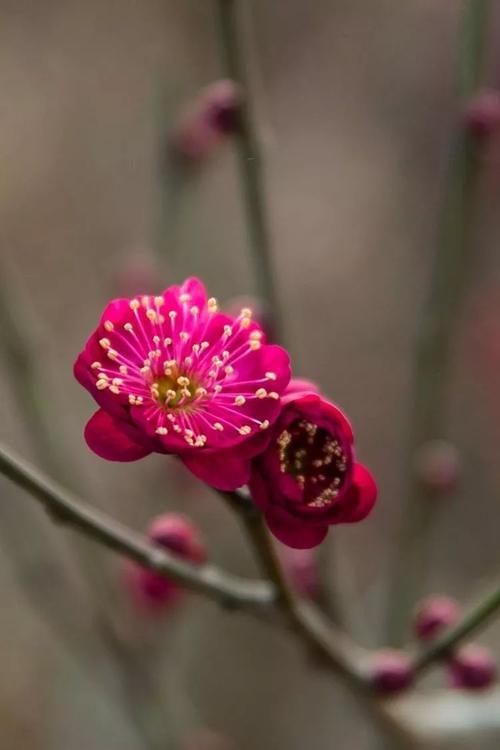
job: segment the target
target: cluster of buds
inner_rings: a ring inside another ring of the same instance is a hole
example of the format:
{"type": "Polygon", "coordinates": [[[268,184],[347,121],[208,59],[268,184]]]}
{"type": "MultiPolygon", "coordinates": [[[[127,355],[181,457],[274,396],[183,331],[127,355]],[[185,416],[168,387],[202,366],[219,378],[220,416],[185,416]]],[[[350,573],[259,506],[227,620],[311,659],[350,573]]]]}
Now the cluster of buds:
{"type": "MultiPolygon", "coordinates": [[[[452,687],[471,690],[483,689],[490,686],[496,678],[496,668],[495,661],[489,650],[479,645],[471,643],[453,650],[446,656],[445,663],[449,682],[452,687]]],[[[461,613],[458,603],[451,598],[441,595],[435,595],[423,602],[417,611],[414,621],[414,630],[418,639],[425,642],[431,641],[442,635],[446,629],[453,626],[457,623],[461,613]]]]}

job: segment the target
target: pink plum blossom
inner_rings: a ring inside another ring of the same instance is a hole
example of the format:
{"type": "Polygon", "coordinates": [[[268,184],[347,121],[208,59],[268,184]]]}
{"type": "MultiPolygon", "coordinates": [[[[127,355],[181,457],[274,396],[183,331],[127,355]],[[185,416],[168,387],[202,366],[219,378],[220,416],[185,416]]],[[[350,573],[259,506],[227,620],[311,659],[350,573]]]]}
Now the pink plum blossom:
{"type": "Polygon", "coordinates": [[[97,328],[91,335],[75,363],[74,376],[92,395],[100,407],[85,427],[85,440],[97,455],[112,461],[135,461],[151,453],[176,454],[197,477],[220,490],[231,490],[249,482],[251,458],[264,449],[270,438],[270,429],[280,414],[280,398],[290,379],[289,355],[281,347],[267,344],[260,326],[254,321],[250,308],[243,308],[237,316],[231,317],[219,312],[216,299],[207,299],[203,283],[192,277],[181,285],[168,288],[162,294],[112,300],[105,309],[97,328]]]}
{"type": "Polygon", "coordinates": [[[250,487],[254,501],[260,507],[273,534],[286,545],[301,549],[314,547],[324,539],[331,524],[354,523],[365,518],[374,506],[377,492],[375,482],[367,469],[355,461],[353,450],[353,431],[347,419],[338,407],[324,399],[309,381],[293,379],[282,401],[283,407],[280,416],[272,430],[271,439],[265,451],[254,459],[250,487]]]}

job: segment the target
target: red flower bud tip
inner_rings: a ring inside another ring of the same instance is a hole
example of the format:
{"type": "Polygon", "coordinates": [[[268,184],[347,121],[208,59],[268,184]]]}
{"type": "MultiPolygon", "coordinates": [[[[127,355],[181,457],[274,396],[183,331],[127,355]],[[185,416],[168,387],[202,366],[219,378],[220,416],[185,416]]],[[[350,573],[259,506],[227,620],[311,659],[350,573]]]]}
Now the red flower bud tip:
{"type": "Polygon", "coordinates": [[[372,686],[377,692],[387,694],[393,694],[404,690],[410,686],[413,680],[413,671],[410,659],[408,655],[400,651],[387,649],[376,653],[373,657],[370,679],[372,686]]]}
{"type": "Polygon", "coordinates": [[[475,690],[484,689],[490,686],[496,679],[496,665],[492,655],[489,650],[476,644],[469,644],[455,653],[449,663],[448,667],[450,682],[453,687],[470,690],[475,690]]]}
{"type": "Polygon", "coordinates": [[[475,135],[479,137],[483,137],[492,135],[500,129],[500,92],[495,89],[484,89],[471,98],[464,108],[463,116],[466,127],[475,135]]]}
{"type": "Polygon", "coordinates": [[[423,445],[415,456],[415,469],[417,477],[425,488],[436,493],[445,493],[453,489],[457,483],[460,471],[460,460],[456,448],[449,442],[442,440],[432,440],[423,445]]]}
{"type": "MultiPolygon", "coordinates": [[[[152,571],[134,563],[127,563],[125,571],[127,585],[139,608],[144,609],[152,613],[159,613],[173,608],[182,598],[183,590],[178,584],[152,571]]],[[[148,534],[151,541],[184,559],[199,564],[205,563],[206,557],[206,551],[197,532],[186,518],[170,512],[159,517],[151,524],[148,534]]]]}
{"type": "Polygon", "coordinates": [[[202,90],[196,98],[181,115],[173,135],[173,147],[176,154],[190,161],[199,161],[209,156],[216,148],[226,135],[236,131],[238,127],[239,114],[241,99],[240,91],[237,85],[230,80],[221,80],[212,83],[202,90]]]}
{"type": "Polygon", "coordinates": [[[298,549],[290,548],[284,545],[280,545],[279,550],[279,554],[282,564],[290,582],[294,589],[301,595],[306,598],[312,598],[317,594],[318,588],[318,573],[314,554],[311,549],[298,549]]]}
{"type": "Polygon", "coordinates": [[[446,628],[456,623],[459,617],[460,613],[459,607],[456,601],[446,596],[432,596],[423,602],[420,606],[416,614],[414,622],[415,633],[418,638],[425,641],[432,640],[446,628]]]}

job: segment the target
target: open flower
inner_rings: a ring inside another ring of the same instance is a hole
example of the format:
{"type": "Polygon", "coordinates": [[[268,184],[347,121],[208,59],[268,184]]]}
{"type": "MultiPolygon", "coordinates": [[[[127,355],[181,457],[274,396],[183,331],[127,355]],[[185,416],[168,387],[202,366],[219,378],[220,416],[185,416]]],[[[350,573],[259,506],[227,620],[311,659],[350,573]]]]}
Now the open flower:
{"type": "Polygon", "coordinates": [[[254,500],[264,513],[270,529],[279,540],[291,547],[308,548],[316,546],[325,538],[330,524],[358,522],[368,515],[376,500],[376,486],[368,470],[354,460],[352,428],[343,413],[314,390],[315,386],[305,381],[292,381],[284,398],[282,411],[272,431],[271,439],[265,451],[254,459],[250,487],[254,500]]]}
{"type": "Polygon", "coordinates": [[[281,347],[266,344],[261,327],[251,319],[251,309],[243,308],[238,316],[230,317],[219,312],[215,298],[207,299],[202,282],[189,278],[182,286],[172,286],[160,295],[110,301],[99,324],[76,361],[74,371],[76,378],[93,396],[101,408],[92,416],[85,429],[85,438],[90,448],[102,458],[117,461],[134,461],[154,452],[177,454],[195,475],[218,489],[229,490],[245,484],[249,478],[251,457],[263,449],[269,439],[269,429],[280,413],[280,397],[290,378],[289,356],[281,347]]]}

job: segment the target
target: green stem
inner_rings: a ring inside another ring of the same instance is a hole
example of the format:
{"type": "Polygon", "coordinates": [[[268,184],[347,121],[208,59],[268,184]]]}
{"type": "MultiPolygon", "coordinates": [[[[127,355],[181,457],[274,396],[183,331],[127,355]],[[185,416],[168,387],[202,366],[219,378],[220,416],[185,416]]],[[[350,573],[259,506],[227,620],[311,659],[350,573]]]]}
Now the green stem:
{"type": "MultiPolygon", "coordinates": [[[[407,503],[403,510],[403,522],[394,570],[395,578],[389,604],[388,630],[389,640],[394,643],[401,643],[414,600],[419,595],[425,563],[430,528],[437,505],[434,494],[422,488],[414,472],[413,465],[416,452],[430,440],[441,437],[444,427],[451,347],[456,323],[470,273],[472,257],[470,237],[478,163],[478,145],[474,137],[464,127],[460,127],[453,146],[449,175],[448,190],[443,208],[442,223],[431,275],[429,294],[421,319],[415,354],[413,397],[409,443],[406,469],[410,478],[407,503]]],[[[490,0],[467,0],[464,11],[460,60],[458,71],[458,92],[460,106],[474,93],[479,85],[490,0]]]]}
{"type": "Polygon", "coordinates": [[[272,260],[269,224],[265,198],[262,157],[251,98],[243,36],[238,16],[239,0],[217,0],[219,34],[225,75],[237,83],[242,92],[239,127],[236,136],[238,156],[253,266],[258,293],[268,306],[274,332],[277,338],[281,340],[283,334],[272,260]]]}
{"type": "Polygon", "coordinates": [[[500,612],[500,589],[495,589],[464,617],[459,624],[452,628],[436,641],[427,649],[417,656],[414,663],[415,672],[422,672],[436,662],[445,657],[465,639],[485,625],[492,618],[500,612]]]}

